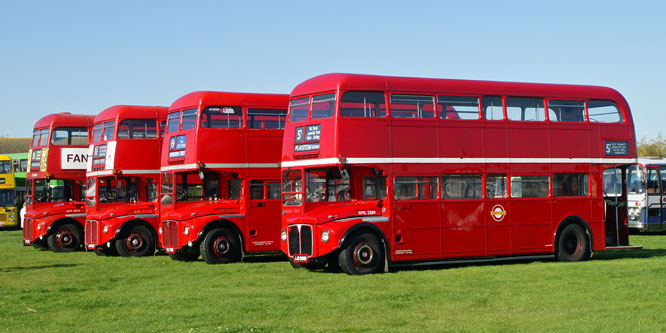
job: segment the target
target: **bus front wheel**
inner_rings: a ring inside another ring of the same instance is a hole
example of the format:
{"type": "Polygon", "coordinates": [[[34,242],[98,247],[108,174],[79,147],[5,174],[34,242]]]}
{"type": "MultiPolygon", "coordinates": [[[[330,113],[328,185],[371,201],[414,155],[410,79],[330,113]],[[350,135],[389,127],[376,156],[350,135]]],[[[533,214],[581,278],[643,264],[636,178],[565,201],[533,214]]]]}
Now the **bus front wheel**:
{"type": "Polygon", "coordinates": [[[376,273],[381,272],[384,262],[384,251],[379,241],[376,236],[370,233],[359,233],[354,236],[343,250],[339,254],[338,259],[340,266],[345,273],[352,275],[358,275],[376,273]]]}
{"type": "Polygon", "coordinates": [[[242,255],[238,237],[234,232],[226,228],[216,228],[207,233],[200,245],[200,252],[203,260],[209,264],[221,264],[241,261],[240,260],[242,255]]]}
{"type": "Polygon", "coordinates": [[[73,224],[69,223],[65,223],[57,228],[54,233],[48,236],[47,241],[49,247],[52,251],[57,252],[69,252],[77,250],[81,244],[81,232],[78,227],[73,224]]]}
{"type": "Polygon", "coordinates": [[[127,257],[135,257],[153,255],[155,251],[155,243],[152,234],[149,229],[144,226],[139,225],[131,228],[129,232],[125,233],[121,238],[116,240],[115,245],[117,251],[120,256],[127,257]]]}
{"type": "Polygon", "coordinates": [[[589,241],[587,235],[582,227],[576,224],[568,224],[562,231],[558,240],[557,257],[559,261],[568,262],[582,261],[589,259],[591,253],[589,241]]]}

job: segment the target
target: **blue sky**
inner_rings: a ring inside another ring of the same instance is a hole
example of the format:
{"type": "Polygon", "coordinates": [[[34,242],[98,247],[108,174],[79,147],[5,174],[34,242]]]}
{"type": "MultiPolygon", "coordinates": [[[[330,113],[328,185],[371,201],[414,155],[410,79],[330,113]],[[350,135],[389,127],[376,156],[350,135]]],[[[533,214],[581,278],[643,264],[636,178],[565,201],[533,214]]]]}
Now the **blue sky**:
{"type": "Polygon", "coordinates": [[[0,88],[1,136],[28,137],[35,122],[43,115],[55,112],[95,114],[115,104],[167,105],[190,91],[207,90],[287,93],[300,82],[316,75],[332,72],[341,72],[446,78],[603,85],[617,89],[626,97],[632,109],[638,138],[655,138],[662,129],[666,116],[657,101],[666,95],[666,1],[464,1],[325,1],[28,1],[0,0],[0,88]]]}

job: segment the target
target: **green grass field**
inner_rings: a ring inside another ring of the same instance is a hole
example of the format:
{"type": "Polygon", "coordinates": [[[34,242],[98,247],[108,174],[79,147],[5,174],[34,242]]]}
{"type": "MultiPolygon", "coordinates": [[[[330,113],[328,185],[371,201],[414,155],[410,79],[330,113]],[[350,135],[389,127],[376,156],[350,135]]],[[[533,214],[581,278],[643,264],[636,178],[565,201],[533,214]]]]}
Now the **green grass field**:
{"type": "Polygon", "coordinates": [[[362,331],[368,330],[431,331],[664,331],[666,327],[666,235],[631,236],[632,244],[646,247],[640,251],[596,253],[592,261],[578,263],[540,262],[431,267],[416,269],[403,269],[385,274],[365,276],[349,276],[343,273],[312,272],[292,269],[288,262],[269,257],[228,265],[208,265],[201,261],[190,263],[176,262],[165,256],[141,258],[99,257],[90,252],[54,253],[21,246],[21,231],[0,231],[0,329],[12,331],[223,331],[325,330],[362,331]]]}

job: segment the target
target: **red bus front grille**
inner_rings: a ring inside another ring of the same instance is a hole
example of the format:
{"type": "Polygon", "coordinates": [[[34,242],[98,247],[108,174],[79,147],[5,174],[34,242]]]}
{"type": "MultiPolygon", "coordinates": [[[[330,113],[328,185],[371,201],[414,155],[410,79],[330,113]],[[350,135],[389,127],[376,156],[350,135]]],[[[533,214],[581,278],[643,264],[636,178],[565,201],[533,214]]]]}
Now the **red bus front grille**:
{"type": "Polygon", "coordinates": [[[163,244],[165,248],[172,248],[176,249],[178,246],[178,222],[174,221],[167,221],[163,223],[162,233],[163,231],[164,244],[163,244]]]}
{"type": "Polygon", "coordinates": [[[91,221],[86,224],[85,231],[85,242],[88,244],[97,244],[99,237],[98,233],[99,231],[99,222],[97,221],[91,221]]]}
{"type": "Polygon", "coordinates": [[[24,240],[28,240],[32,241],[33,239],[33,226],[32,219],[28,218],[25,218],[24,221],[23,232],[24,240]]]}
{"type": "Polygon", "coordinates": [[[289,255],[297,255],[299,254],[312,255],[313,249],[312,227],[307,225],[303,225],[299,226],[293,226],[289,227],[288,232],[288,239],[289,255]]]}

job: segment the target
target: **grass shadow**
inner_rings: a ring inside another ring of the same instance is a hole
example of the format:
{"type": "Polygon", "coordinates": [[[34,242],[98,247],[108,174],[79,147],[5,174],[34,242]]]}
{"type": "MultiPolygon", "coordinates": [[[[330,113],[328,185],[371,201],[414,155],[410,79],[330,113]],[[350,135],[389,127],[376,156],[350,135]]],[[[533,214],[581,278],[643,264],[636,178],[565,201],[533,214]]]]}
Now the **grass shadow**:
{"type": "Polygon", "coordinates": [[[287,261],[287,256],[282,253],[267,253],[265,254],[259,254],[245,255],[243,259],[243,262],[257,263],[258,262],[274,262],[287,261]]]}
{"type": "Polygon", "coordinates": [[[595,253],[592,260],[609,260],[626,259],[647,258],[658,257],[662,257],[666,256],[666,249],[641,249],[637,250],[622,250],[606,251],[595,253]]]}
{"type": "Polygon", "coordinates": [[[0,273],[11,272],[19,271],[23,271],[38,270],[52,268],[68,268],[78,266],[81,264],[54,264],[52,265],[28,266],[21,266],[5,268],[0,268],[0,273]]]}

